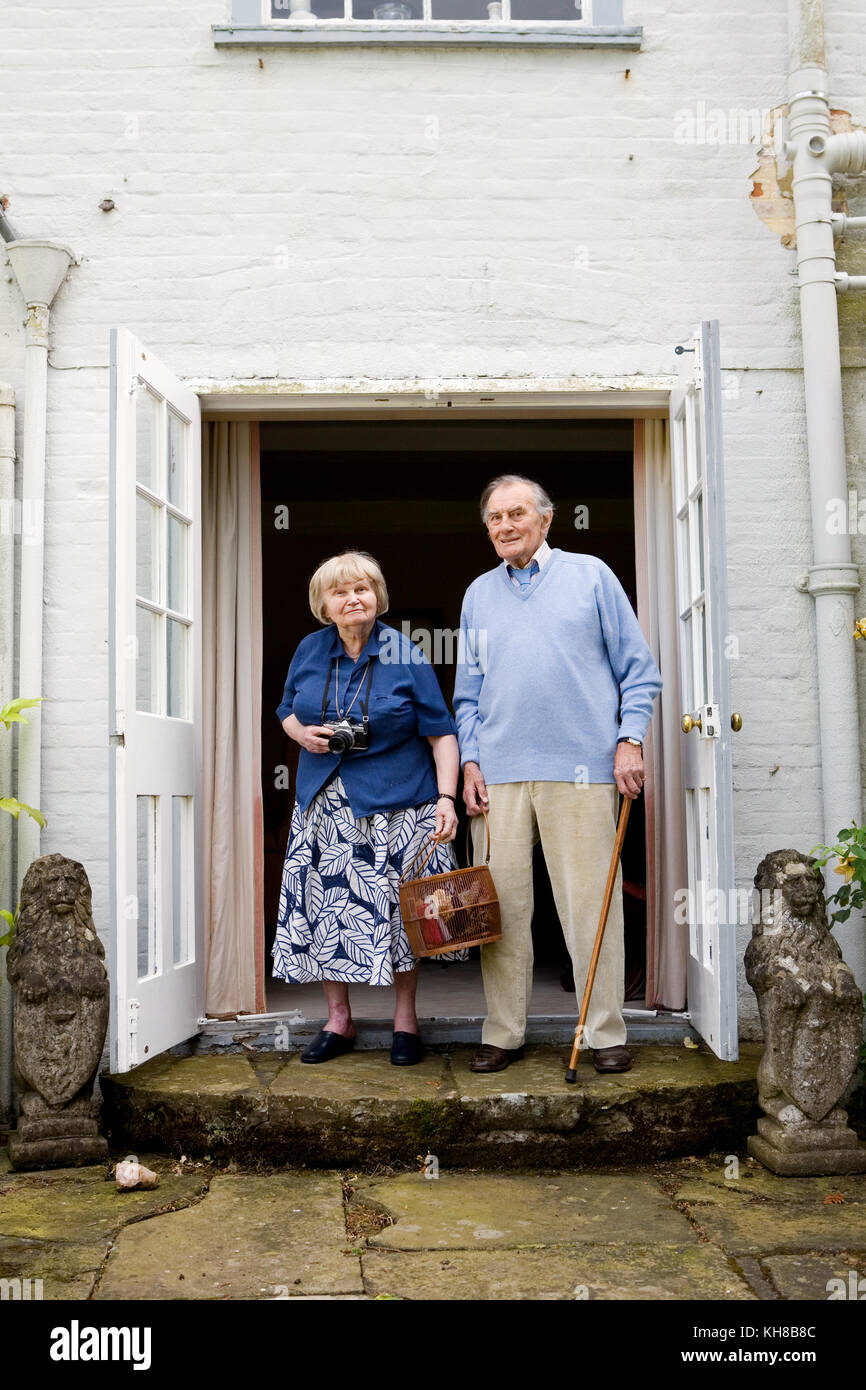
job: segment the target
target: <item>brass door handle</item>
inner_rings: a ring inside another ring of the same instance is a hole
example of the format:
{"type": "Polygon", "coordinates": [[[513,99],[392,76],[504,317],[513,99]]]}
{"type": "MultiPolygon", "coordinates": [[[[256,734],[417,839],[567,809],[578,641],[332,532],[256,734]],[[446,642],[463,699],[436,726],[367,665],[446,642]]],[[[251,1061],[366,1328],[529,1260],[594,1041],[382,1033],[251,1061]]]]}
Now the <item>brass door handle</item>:
{"type": "Polygon", "coordinates": [[[738,732],[741,730],[743,721],[742,722],[742,717],[739,713],[735,712],[731,716],[731,727],[733,731],[738,732]]]}
{"type": "Polygon", "coordinates": [[[684,733],[689,733],[694,727],[702,731],[702,720],[700,716],[692,716],[687,714],[682,717],[681,726],[684,733]]]}

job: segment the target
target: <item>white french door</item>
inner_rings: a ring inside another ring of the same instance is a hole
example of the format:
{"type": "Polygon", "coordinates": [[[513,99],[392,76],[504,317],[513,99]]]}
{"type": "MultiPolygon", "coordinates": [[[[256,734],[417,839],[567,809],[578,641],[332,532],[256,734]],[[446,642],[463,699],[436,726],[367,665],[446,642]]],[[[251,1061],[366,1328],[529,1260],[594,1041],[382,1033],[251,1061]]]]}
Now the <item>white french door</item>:
{"type": "Polygon", "coordinates": [[[200,549],[201,446],[199,400],[126,330],[114,329],[111,336],[110,714],[114,721],[111,761],[111,899],[114,919],[111,1044],[111,1070],[124,1072],[198,1032],[203,1011],[203,936],[200,883],[201,688],[200,549]]]}
{"type": "Polygon", "coordinates": [[[731,708],[727,642],[727,594],[719,334],[717,321],[704,321],[695,335],[693,368],[671,395],[670,424],[673,485],[683,770],[688,878],[689,949],[688,970],[688,1007],[694,1026],[720,1058],[733,1061],[738,1055],[737,1018],[736,921],[731,740],[734,718],[731,708]]]}

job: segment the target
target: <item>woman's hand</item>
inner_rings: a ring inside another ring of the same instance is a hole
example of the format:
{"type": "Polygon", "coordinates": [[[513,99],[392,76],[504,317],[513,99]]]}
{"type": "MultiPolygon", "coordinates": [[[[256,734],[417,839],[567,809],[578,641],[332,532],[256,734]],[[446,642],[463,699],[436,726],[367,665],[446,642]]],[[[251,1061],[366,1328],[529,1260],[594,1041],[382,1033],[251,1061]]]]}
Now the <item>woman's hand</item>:
{"type": "Polygon", "coordinates": [[[303,726],[293,713],[283,721],[283,727],[286,734],[308,751],[315,754],[329,753],[328,740],[334,731],[328,726],[303,726]]]}
{"type": "Polygon", "coordinates": [[[454,840],[458,826],[458,819],[455,808],[451,801],[445,798],[440,798],[437,803],[435,833],[438,840],[444,844],[454,840]]]}

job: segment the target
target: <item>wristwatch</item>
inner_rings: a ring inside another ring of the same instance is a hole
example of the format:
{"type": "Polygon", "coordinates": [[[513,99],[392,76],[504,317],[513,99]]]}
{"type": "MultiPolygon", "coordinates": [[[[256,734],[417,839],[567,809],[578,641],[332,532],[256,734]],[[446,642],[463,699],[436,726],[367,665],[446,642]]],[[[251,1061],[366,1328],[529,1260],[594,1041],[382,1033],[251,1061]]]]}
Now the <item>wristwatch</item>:
{"type": "Polygon", "coordinates": [[[642,750],[642,742],[632,737],[622,737],[617,739],[617,744],[623,743],[627,743],[633,746],[635,746],[642,750]]]}

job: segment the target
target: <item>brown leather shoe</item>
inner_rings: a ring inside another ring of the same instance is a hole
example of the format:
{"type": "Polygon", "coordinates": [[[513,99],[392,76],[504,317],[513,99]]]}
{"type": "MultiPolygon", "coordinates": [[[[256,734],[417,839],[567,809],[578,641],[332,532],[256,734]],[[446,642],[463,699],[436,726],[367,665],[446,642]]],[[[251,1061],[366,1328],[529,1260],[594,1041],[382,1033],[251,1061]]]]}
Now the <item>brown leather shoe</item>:
{"type": "Polygon", "coordinates": [[[493,1045],[482,1044],[470,1060],[469,1067],[470,1071],[478,1073],[493,1073],[506,1069],[510,1063],[524,1057],[524,1046],[510,1050],[505,1050],[493,1045]]]}
{"type": "Polygon", "coordinates": [[[632,1058],[626,1046],[620,1045],[596,1050],[593,1054],[594,1067],[598,1073],[609,1073],[626,1072],[632,1068],[632,1058]]]}

